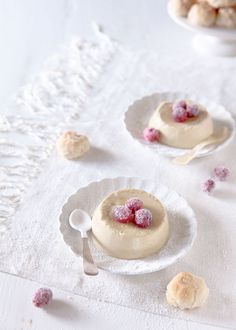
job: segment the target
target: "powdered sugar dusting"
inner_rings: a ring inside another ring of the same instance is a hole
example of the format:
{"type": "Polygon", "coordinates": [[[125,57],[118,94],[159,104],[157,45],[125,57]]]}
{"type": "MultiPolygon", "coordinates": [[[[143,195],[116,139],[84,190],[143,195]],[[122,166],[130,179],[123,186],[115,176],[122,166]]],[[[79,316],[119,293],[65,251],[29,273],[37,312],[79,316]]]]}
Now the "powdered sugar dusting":
{"type": "Polygon", "coordinates": [[[34,293],[32,301],[35,306],[40,308],[48,304],[52,298],[53,297],[53,293],[52,293],[51,289],[47,288],[40,288],[34,293]]]}
{"type": "Polygon", "coordinates": [[[134,223],[138,226],[142,228],[146,228],[150,226],[152,222],[152,213],[147,209],[140,209],[135,212],[135,214],[134,223]]]}
{"type": "Polygon", "coordinates": [[[143,201],[137,198],[133,197],[133,198],[128,199],[125,204],[132,212],[134,212],[142,208],[143,206],[143,201]]]}
{"type": "Polygon", "coordinates": [[[228,168],[224,166],[219,166],[214,169],[214,174],[217,179],[221,181],[226,181],[228,178],[230,174],[230,172],[228,168]]]}
{"type": "Polygon", "coordinates": [[[113,219],[113,220],[117,221],[121,223],[127,223],[131,221],[133,221],[134,216],[132,212],[127,206],[123,205],[117,205],[113,207],[111,211],[111,215],[113,219]]]}

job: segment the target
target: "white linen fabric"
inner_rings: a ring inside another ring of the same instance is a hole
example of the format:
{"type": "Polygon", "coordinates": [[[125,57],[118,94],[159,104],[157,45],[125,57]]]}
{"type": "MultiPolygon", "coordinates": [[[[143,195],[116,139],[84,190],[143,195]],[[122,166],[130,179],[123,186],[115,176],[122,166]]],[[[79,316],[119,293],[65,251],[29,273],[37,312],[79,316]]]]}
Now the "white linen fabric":
{"type": "Polygon", "coordinates": [[[157,91],[178,90],[201,95],[222,104],[235,116],[236,95],[235,90],[236,63],[235,59],[222,59],[190,58],[185,54],[167,54],[161,50],[158,54],[147,51],[134,51],[127,49],[100,33],[96,41],[75,40],[48,63],[43,73],[31,84],[23,89],[12,108],[12,115],[1,119],[1,196],[0,270],[41,282],[48,286],[53,286],[101,301],[105,301],[171,317],[186,319],[216,325],[235,328],[236,322],[236,235],[235,140],[225,149],[208,157],[196,160],[185,167],[174,165],[169,160],[134,142],[123,126],[123,116],[128,106],[136,99],[157,91]],[[136,176],[153,180],[156,184],[163,183],[184,196],[195,211],[198,223],[198,235],[195,243],[188,255],[174,265],[156,273],[138,276],[120,276],[102,271],[95,277],[83,276],[81,261],[64,243],[59,230],[59,213],[66,199],[79,188],[93,181],[116,176],[136,176]],[[209,300],[202,308],[192,311],[181,311],[169,306],[165,298],[166,285],[179,271],[190,271],[205,278],[210,290],[209,300]],[[77,161],[64,160],[56,154],[54,147],[58,134],[68,128],[72,128],[88,136],[92,145],[90,152],[77,161]],[[201,182],[210,176],[215,166],[221,164],[228,166],[231,170],[231,176],[228,182],[218,183],[214,194],[210,197],[201,191],[201,182]],[[18,115],[13,115],[16,108],[18,115]]]}

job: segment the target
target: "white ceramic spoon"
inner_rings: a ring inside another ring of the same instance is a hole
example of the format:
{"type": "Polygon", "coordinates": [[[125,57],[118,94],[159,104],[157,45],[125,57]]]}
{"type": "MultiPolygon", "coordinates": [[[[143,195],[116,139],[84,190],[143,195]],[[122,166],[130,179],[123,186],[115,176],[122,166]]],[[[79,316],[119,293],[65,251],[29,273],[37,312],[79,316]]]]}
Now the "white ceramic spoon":
{"type": "Polygon", "coordinates": [[[81,209],[74,209],[70,215],[69,220],[70,226],[74,229],[79,231],[81,235],[83,247],[83,261],[84,273],[88,275],[97,275],[98,273],[98,269],[93,260],[88,243],[88,239],[87,232],[91,230],[92,226],[91,225],[91,221],[90,217],[86,212],[81,209]]]}
{"type": "Polygon", "coordinates": [[[227,127],[223,127],[223,129],[221,132],[221,133],[211,135],[211,136],[197,145],[192,149],[189,151],[188,151],[182,155],[177,157],[172,160],[173,163],[180,165],[186,165],[197,156],[198,152],[203,148],[211,144],[218,144],[223,142],[229,135],[229,131],[227,127]]]}

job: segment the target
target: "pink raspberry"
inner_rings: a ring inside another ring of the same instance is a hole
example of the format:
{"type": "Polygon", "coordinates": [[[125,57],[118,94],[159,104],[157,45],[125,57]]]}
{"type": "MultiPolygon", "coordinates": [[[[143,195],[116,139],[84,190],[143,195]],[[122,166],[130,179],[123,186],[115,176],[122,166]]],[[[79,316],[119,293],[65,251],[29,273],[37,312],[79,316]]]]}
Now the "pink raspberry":
{"type": "Polygon", "coordinates": [[[42,307],[48,304],[50,300],[51,300],[53,295],[51,290],[48,288],[40,288],[34,293],[33,297],[33,301],[32,299],[33,304],[37,307],[42,307]]]}
{"type": "Polygon", "coordinates": [[[150,226],[152,222],[152,213],[147,209],[139,209],[139,210],[135,212],[135,215],[134,222],[137,226],[142,228],[146,228],[150,226]]]}
{"type": "Polygon", "coordinates": [[[208,193],[209,195],[215,188],[215,182],[214,180],[210,178],[211,179],[206,180],[203,184],[203,191],[208,193]]]}
{"type": "Polygon", "coordinates": [[[148,127],[146,128],[145,128],[143,132],[143,136],[146,141],[151,142],[159,141],[160,139],[160,131],[154,128],[150,128],[148,127]]]}
{"type": "Polygon", "coordinates": [[[199,114],[199,106],[197,104],[193,104],[191,105],[187,105],[187,113],[188,117],[197,117],[199,114]]]}
{"type": "Polygon", "coordinates": [[[117,205],[112,208],[112,215],[113,219],[121,223],[127,223],[134,220],[134,215],[131,210],[127,207],[122,205],[117,205]]]}
{"type": "Polygon", "coordinates": [[[185,108],[181,107],[173,107],[172,111],[172,115],[173,119],[177,122],[185,122],[187,120],[188,116],[187,110],[185,108]]]}
{"type": "Polygon", "coordinates": [[[230,173],[228,168],[227,168],[223,166],[219,166],[215,168],[214,171],[215,176],[221,181],[226,181],[229,176],[230,173]]]}
{"type": "Polygon", "coordinates": [[[187,104],[185,100],[181,100],[176,102],[173,104],[173,110],[175,108],[179,108],[180,107],[186,109],[187,108],[187,104]]]}
{"type": "Polygon", "coordinates": [[[130,198],[130,200],[129,198],[125,204],[125,206],[129,208],[133,213],[136,213],[134,212],[142,208],[143,206],[143,201],[137,198],[130,198]]]}

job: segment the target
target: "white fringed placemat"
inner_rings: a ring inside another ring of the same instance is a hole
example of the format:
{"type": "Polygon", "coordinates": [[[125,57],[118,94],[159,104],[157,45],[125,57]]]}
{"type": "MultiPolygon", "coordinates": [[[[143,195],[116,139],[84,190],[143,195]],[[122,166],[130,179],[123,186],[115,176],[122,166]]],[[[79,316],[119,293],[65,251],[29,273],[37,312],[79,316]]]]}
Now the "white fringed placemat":
{"type": "Polygon", "coordinates": [[[130,103],[139,98],[157,91],[180,90],[201,95],[223,104],[235,115],[236,96],[235,91],[236,62],[232,59],[218,59],[210,60],[178,56],[161,51],[157,54],[146,52],[133,52],[112,41],[105,35],[98,32],[95,41],[75,40],[47,63],[44,71],[32,83],[21,90],[12,109],[12,115],[0,119],[0,178],[0,205],[0,270],[28,278],[98,300],[106,301],[154,313],[211,324],[234,328],[236,324],[236,249],[235,158],[234,154],[235,140],[226,149],[209,157],[197,160],[186,167],[179,167],[170,163],[169,159],[154,154],[148,149],[133,143],[123,124],[123,115],[130,103]],[[59,229],[59,212],[66,199],[80,187],[106,177],[130,176],[134,175],[160,182],[183,195],[195,210],[198,222],[198,237],[190,253],[175,265],[156,273],[142,276],[120,276],[101,271],[97,277],[85,277],[82,272],[81,260],[73,254],[63,241],[59,229]],[[205,278],[210,290],[209,300],[205,306],[197,310],[185,312],[169,307],[165,300],[165,288],[170,279],[179,271],[190,271],[205,278]],[[66,161],[57,155],[54,147],[57,136],[67,128],[73,128],[88,136],[92,144],[91,151],[79,161],[66,161]],[[214,166],[224,164],[232,169],[231,178],[227,183],[219,183],[213,196],[208,196],[201,192],[200,183],[211,174],[214,166]]]}

